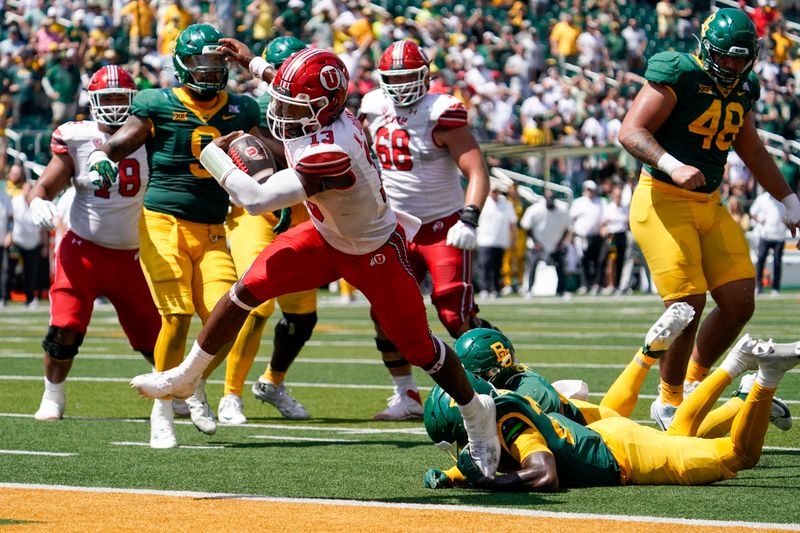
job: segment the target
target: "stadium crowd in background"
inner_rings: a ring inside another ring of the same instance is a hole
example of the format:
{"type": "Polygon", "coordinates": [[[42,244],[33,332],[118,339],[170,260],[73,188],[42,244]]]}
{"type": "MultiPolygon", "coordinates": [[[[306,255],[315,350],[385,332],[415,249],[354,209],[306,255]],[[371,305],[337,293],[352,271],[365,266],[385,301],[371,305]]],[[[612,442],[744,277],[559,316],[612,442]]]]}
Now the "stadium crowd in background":
{"type": "MultiPolygon", "coordinates": [[[[293,35],[312,46],[329,49],[338,54],[350,71],[348,108],[357,111],[362,96],[379,85],[374,71],[381,54],[392,41],[405,38],[416,40],[431,56],[432,91],[452,94],[464,103],[474,134],[479,142],[520,143],[536,146],[556,145],[592,147],[616,144],[620,123],[641,84],[647,57],[661,50],[695,51],[701,23],[712,7],[707,3],[663,0],[659,2],[598,0],[548,1],[475,0],[456,5],[438,0],[420,2],[347,0],[259,0],[255,2],[191,0],[22,0],[5,2],[0,27],[0,145],[23,150],[34,163],[48,161],[49,129],[65,120],[87,116],[88,103],[85,88],[92,73],[103,65],[118,64],[130,70],[139,89],[177,85],[171,58],[172,43],[182,29],[194,22],[211,22],[225,34],[237,36],[259,53],[273,37],[293,35]],[[21,137],[6,140],[7,128],[21,137]]],[[[796,2],[746,1],[762,40],[756,71],[761,81],[762,97],[755,109],[759,129],[792,141],[800,136],[800,63],[788,21],[798,16],[796,2]]],[[[541,158],[517,159],[488,156],[487,163],[541,178],[547,169],[551,181],[569,186],[577,197],[591,178],[605,204],[619,191],[620,210],[628,205],[638,163],[623,151],[618,156],[611,154],[555,158],[545,170],[541,158]]],[[[620,278],[620,228],[608,221],[599,229],[603,241],[597,262],[603,270],[577,282],[580,262],[570,235],[563,241],[565,270],[576,278],[565,289],[623,293],[632,283],[620,278]]],[[[741,161],[732,153],[721,191],[723,200],[741,220],[759,221],[746,215],[760,191],[741,161]]],[[[228,90],[257,97],[265,91],[265,84],[252,80],[243,70],[232,66],[228,90]]],[[[530,290],[524,268],[505,269],[504,292],[530,290]]],[[[778,163],[792,190],[797,190],[798,174],[788,143],[778,163]]],[[[528,203],[509,190],[519,219],[528,203]]],[[[627,256],[638,257],[634,246],[627,256]]]]}

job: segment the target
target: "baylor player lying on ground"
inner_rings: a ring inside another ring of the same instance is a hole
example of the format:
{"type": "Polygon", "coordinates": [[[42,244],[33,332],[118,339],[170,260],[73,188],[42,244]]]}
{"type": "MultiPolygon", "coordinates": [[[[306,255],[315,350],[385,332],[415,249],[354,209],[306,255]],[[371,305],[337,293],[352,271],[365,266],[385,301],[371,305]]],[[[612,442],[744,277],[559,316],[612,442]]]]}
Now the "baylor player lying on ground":
{"type": "MultiPolygon", "coordinates": [[[[758,462],[763,444],[775,389],[786,371],[800,363],[800,343],[782,344],[752,339],[746,334],[729,353],[723,363],[680,405],[669,433],[643,426],[620,415],[613,407],[611,389],[601,405],[594,408],[599,420],[583,426],[558,413],[545,414],[535,400],[509,391],[500,391],[495,398],[497,429],[503,449],[499,469],[504,475],[484,476],[471,463],[466,446],[459,455],[457,466],[443,472],[437,469],[429,469],[424,478],[425,486],[433,488],[461,485],[500,491],[551,491],[563,486],[585,486],[643,484],[670,484],[699,485],[731,478],[740,470],[753,467],[758,462]],[[758,371],[754,384],[734,422],[731,436],[713,439],[695,437],[702,421],[724,389],[740,374],[756,367],[758,371]]],[[[439,447],[465,442],[457,410],[450,406],[450,399],[440,389],[434,388],[425,405],[425,424],[429,435],[439,447]]],[[[611,387],[635,387],[630,380],[618,379],[611,387]]],[[[476,390],[490,385],[477,378],[476,390]]]]}

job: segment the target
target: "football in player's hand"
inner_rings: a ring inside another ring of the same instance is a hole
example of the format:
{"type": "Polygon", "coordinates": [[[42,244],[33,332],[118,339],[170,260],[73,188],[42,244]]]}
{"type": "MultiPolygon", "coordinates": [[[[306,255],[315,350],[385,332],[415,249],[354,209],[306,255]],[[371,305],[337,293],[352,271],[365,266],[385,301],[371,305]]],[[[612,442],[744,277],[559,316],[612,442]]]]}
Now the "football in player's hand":
{"type": "Polygon", "coordinates": [[[276,161],[270,150],[255,136],[248,134],[244,134],[231,141],[228,150],[228,154],[236,166],[254,179],[259,183],[263,183],[276,172],[277,168],[276,161]]]}

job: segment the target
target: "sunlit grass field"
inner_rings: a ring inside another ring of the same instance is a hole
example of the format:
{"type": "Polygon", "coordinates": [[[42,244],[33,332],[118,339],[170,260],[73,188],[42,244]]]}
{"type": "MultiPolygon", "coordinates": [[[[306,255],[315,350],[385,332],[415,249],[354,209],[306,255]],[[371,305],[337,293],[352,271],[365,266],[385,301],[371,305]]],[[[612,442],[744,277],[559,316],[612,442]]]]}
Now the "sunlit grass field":
{"type": "MultiPolygon", "coordinates": [[[[272,337],[266,337],[245,389],[246,426],[221,426],[213,437],[200,434],[187,419],[177,421],[178,450],[152,450],[148,447],[150,402],[138,397],[127,384],[132,375],[148,371],[148,364],[128,346],[111,307],[98,308],[66,386],[68,402],[65,419],[51,424],[33,420],[42,392],[41,340],[48,324],[47,309],[29,310],[15,304],[0,311],[0,482],[11,483],[197,491],[300,498],[330,498],[369,501],[503,507],[559,512],[634,515],[751,522],[800,523],[800,425],[784,434],[771,426],[760,465],[732,480],[706,487],[630,487],[571,489],[554,494],[495,494],[464,490],[431,490],[423,488],[422,477],[427,467],[449,467],[453,462],[430,443],[420,422],[385,423],[371,420],[392,392],[391,381],[374,347],[372,325],[364,302],[340,307],[338,299],[321,292],[319,323],[312,338],[286,377],[292,392],[312,413],[311,421],[284,421],[273,407],[254,400],[248,387],[265,368],[272,337]],[[52,452],[56,455],[30,455],[26,452],[52,452]]],[[[644,333],[664,308],[654,296],[576,298],[568,302],[553,298],[524,299],[511,297],[481,303],[481,314],[501,328],[515,343],[518,358],[551,379],[579,378],[588,382],[593,400],[598,400],[641,343],[644,333]]],[[[753,335],[789,342],[800,337],[797,294],[757,300],[757,311],[747,330],[753,335]]],[[[795,369],[783,380],[779,394],[800,415],[800,373],[795,369]]],[[[649,405],[656,390],[657,372],[653,370],[632,418],[649,423],[649,405]]],[[[215,410],[222,392],[224,365],[212,376],[207,391],[215,410]]],[[[433,383],[423,372],[415,373],[424,398],[433,383]]],[[[429,315],[434,333],[447,337],[433,312],[429,315]]],[[[7,510],[0,510],[0,519],[13,518],[7,510]]],[[[190,343],[200,327],[195,323],[190,336],[190,343]]]]}

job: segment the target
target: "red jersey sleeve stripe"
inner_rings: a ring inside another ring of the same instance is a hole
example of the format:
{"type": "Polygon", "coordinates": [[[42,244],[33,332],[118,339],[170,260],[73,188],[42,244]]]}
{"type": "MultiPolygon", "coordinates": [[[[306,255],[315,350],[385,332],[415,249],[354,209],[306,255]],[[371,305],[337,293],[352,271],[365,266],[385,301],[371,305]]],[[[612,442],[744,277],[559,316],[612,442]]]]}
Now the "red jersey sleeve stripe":
{"type": "Polygon", "coordinates": [[[336,176],[346,174],[351,168],[351,162],[349,156],[340,152],[327,152],[308,156],[297,162],[295,166],[295,170],[303,174],[311,176],[336,176]]]}
{"type": "Polygon", "coordinates": [[[453,108],[445,110],[440,116],[436,124],[441,127],[453,128],[467,125],[467,119],[468,117],[466,109],[462,108],[453,108]]]}
{"type": "Polygon", "coordinates": [[[69,152],[68,147],[66,143],[63,139],[62,135],[59,129],[56,129],[53,133],[51,137],[51,144],[50,144],[52,152],[61,154],[69,152]]]}

